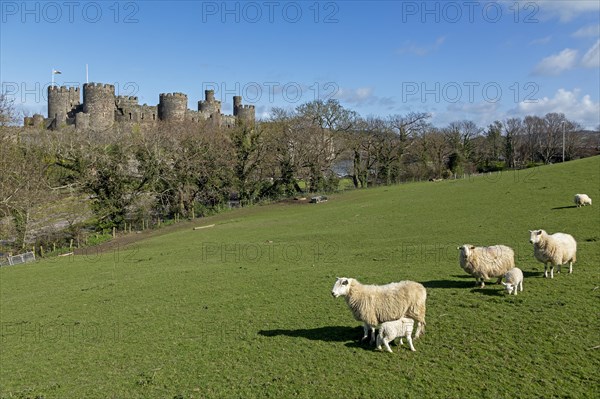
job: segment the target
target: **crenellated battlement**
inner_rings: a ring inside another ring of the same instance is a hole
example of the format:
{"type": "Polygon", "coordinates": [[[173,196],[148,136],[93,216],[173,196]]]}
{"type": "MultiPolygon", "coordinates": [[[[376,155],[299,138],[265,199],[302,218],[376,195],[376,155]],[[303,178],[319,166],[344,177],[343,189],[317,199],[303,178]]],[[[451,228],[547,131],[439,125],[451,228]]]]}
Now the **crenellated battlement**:
{"type": "Polygon", "coordinates": [[[138,97],[136,96],[116,96],[117,101],[136,101],[136,102],[138,101],[138,97]]]}
{"type": "Polygon", "coordinates": [[[100,83],[96,83],[92,82],[93,83],[85,83],[83,86],[85,90],[86,86],[88,88],[96,88],[101,89],[112,90],[114,93],[115,87],[115,86],[111,84],[100,83]]]}
{"type": "Polygon", "coordinates": [[[173,92],[175,93],[163,93],[159,94],[159,99],[168,98],[185,98],[187,101],[187,97],[188,98],[186,94],[178,92],[173,92]]]}
{"type": "Polygon", "coordinates": [[[58,86],[49,86],[48,88],[49,92],[56,93],[63,93],[76,94],[80,93],[80,88],[78,87],[58,86]]]}

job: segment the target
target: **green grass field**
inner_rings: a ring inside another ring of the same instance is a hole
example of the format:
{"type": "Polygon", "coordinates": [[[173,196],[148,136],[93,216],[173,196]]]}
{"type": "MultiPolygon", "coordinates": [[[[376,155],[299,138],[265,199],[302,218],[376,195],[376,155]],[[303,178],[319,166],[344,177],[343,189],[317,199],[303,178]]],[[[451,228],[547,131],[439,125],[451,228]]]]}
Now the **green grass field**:
{"type": "Polygon", "coordinates": [[[600,157],[562,164],[454,181],[417,183],[342,193],[321,204],[285,203],[241,209],[196,221],[195,226],[215,224],[212,228],[193,230],[192,226],[108,252],[45,260],[36,264],[0,268],[1,341],[0,362],[0,398],[237,398],[268,397],[339,398],[600,398],[600,204],[577,209],[572,202],[573,194],[584,192],[600,203],[600,157]],[[380,284],[408,279],[423,283],[428,289],[427,334],[415,341],[416,353],[396,346],[393,354],[380,352],[358,341],[363,331],[341,298],[333,299],[330,292],[337,276],[355,277],[364,283],[380,284]],[[478,245],[507,244],[515,249],[518,266],[525,272],[524,293],[509,297],[492,281],[480,290],[459,266],[457,246],[466,243],[478,245]],[[572,275],[558,273],[553,280],[542,278],[543,265],[534,260],[528,230],[540,228],[570,233],[578,240],[578,259],[572,275]]]}

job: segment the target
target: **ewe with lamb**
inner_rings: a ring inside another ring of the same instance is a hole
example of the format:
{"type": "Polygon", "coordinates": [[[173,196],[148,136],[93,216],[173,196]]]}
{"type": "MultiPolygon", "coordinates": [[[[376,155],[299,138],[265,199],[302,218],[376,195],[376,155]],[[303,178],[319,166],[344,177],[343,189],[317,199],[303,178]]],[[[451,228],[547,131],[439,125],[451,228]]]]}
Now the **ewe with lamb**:
{"type": "Polygon", "coordinates": [[[476,247],[472,245],[466,244],[457,248],[460,252],[459,261],[462,268],[476,279],[476,282],[482,289],[485,285],[484,281],[493,278],[498,278],[497,283],[501,282],[503,277],[506,272],[515,266],[514,257],[514,251],[509,247],[502,245],[498,245],[487,247],[476,247]]]}
{"type": "Polygon", "coordinates": [[[375,343],[375,327],[382,323],[408,317],[418,322],[415,339],[424,333],[427,291],[422,284],[411,281],[404,281],[381,285],[364,285],[352,278],[341,277],[337,279],[332,290],[333,297],[344,296],[347,304],[356,320],[363,322],[364,334],[361,339],[365,340],[371,330],[371,343],[375,343]]]}

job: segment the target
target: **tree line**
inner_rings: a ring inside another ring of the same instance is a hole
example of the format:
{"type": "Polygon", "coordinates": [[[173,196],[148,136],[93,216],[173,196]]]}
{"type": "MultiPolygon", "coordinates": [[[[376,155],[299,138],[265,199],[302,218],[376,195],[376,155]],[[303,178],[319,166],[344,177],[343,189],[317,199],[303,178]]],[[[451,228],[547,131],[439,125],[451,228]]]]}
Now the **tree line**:
{"type": "Polygon", "coordinates": [[[15,127],[12,103],[6,97],[0,97],[0,231],[4,237],[11,237],[10,245],[20,247],[37,238],[32,235],[31,219],[51,203],[59,203],[67,196],[75,197],[88,205],[93,217],[83,221],[72,215],[66,217],[68,224],[61,232],[62,239],[72,239],[89,227],[102,231],[166,219],[201,217],[225,208],[233,201],[241,206],[311,193],[336,191],[344,178],[356,189],[419,180],[453,178],[468,174],[527,167],[561,161],[573,159],[595,155],[600,152],[599,133],[586,131],[577,123],[558,113],[497,121],[486,127],[481,127],[469,120],[456,121],[442,128],[431,125],[431,114],[416,112],[385,117],[363,117],[334,100],[308,102],[293,109],[274,108],[268,118],[251,125],[241,124],[233,128],[221,128],[212,123],[159,123],[154,126],[120,125],[105,131],[64,129],[56,131],[15,127]]]}

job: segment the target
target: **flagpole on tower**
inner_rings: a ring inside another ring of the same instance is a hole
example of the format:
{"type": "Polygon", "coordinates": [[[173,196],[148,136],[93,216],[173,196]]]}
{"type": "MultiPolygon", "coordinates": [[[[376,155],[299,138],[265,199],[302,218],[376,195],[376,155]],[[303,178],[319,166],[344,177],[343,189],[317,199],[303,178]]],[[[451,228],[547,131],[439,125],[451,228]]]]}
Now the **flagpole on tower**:
{"type": "Polygon", "coordinates": [[[54,86],[55,82],[54,84],[54,75],[57,74],[61,74],[62,72],[58,70],[54,69],[52,69],[52,81],[51,85],[54,86]]]}

